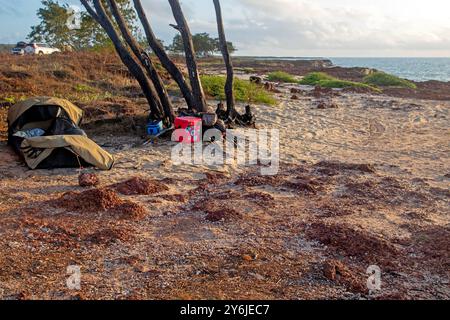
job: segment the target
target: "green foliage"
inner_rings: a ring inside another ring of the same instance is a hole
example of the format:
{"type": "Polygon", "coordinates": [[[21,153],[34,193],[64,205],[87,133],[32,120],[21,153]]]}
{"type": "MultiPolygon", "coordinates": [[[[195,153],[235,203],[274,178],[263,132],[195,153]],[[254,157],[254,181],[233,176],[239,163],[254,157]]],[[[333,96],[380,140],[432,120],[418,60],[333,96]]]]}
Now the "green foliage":
{"type": "Polygon", "coordinates": [[[372,74],[365,77],[364,80],[365,83],[382,87],[399,87],[415,89],[418,87],[412,82],[404,79],[399,78],[399,77],[382,72],[376,72],[372,74]]]}
{"type": "Polygon", "coordinates": [[[381,92],[381,90],[373,86],[368,84],[338,79],[327,74],[322,72],[313,72],[306,75],[298,84],[307,85],[319,86],[325,88],[362,88],[371,90],[377,92],[381,92]]]}
{"type": "MultiPolygon", "coordinates": [[[[274,98],[272,94],[267,91],[262,87],[248,81],[243,80],[239,79],[235,79],[234,84],[235,93],[235,97],[236,101],[258,103],[273,105],[277,103],[276,99],[274,98]]],[[[219,100],[225,100],[226,98],[224,90],[225,82],[227,77],[219,76],[206,75],[201,77],[202,84],[206,94],[219,100]]]]}
{"type": "Polygon", "coordinates": [[[13,105],[19,102],[23,101],[27,99],[27,97],[23,95],[16,97],[18,96],[1,96],[0,94],[0,100],[1,102],[5,102],[10,104],[13,105]]]}
{"type": "Polygon", "coordinates": [[[255,73],[256,72],[254,68],[248,67],[244,68],[235,68],[234,67],[235,71],[239,71],[243,72],[247,74],[255,73]]]}
{"type": "MultiPolygon", "coordinates": [[[[220,52],[220,46],[219,39],[212,38],[208,33],[197,33],[192,36],[192,38],[197,56],[202,57],[207,57],[220,52]]],[[[184,46],[182,38],[180,34],[177,34],[173,39],[172,44],[167,47],[167,50],[177,54],[181,54],[184,53],[184,46]]],[[[227,42],[230,54],[231,54],[237,51],[232,42],[227,42]]]]}
{"type": "Polygon", "coordinates": [[[273,72],[268,75],[268,80],[270,81],[277,82],[296,83],[297,83],[297,81],[294,76],[288,73],[280,71],[276,71],[278,72],[273,72]]]}
{"type": "Polygon", "coordinates": [[[92,87],[88,85],[84,84],[77,84],[74,86],[74,90],[77,92],[82,92],[91,93],[96,91],[95,88],[92,87]]]}
{"type": "Polygon", "coordinates": [[[321,81],[332,80],[336,79],[333,77],[328,75],[328,74],[321,72],[314,72],[307,74],[300,82],[299,80],[299,84],[308,85],[316,85],[321,81]]]}
{"type": "Polygon", "coordinates": [[[5,97],[4,100],[6,102],[11,104],[15,104],[16,102],[16,98],[11,96],[7,96],[9,97],[5,97]]]}
{"type": "MultiPolygon", "coordinates": [[[[90,48],[95,48],[111,46],[111,41],[105,32],[97,22],[86,12],[81,12],[78,18],[80,23],[79,28],[69,28],[68,22],[72,16],[72,12],[70,6],[57,0],[42,0],[42,7],[38,9],[37,14],[40,21],[38,25],[31,27],[31,31],[28,37],[31,41],[40,42],[44,42],[50,45],[61,48],[68,46],[76,50],[90,48]]],[[[125,18],[133,32],[138,35],[137,20],[137,16],[129,0],[116,0],[125,18]]],[[[107,7],[106,1],[102,0],[105,7],[107,7]]]]}

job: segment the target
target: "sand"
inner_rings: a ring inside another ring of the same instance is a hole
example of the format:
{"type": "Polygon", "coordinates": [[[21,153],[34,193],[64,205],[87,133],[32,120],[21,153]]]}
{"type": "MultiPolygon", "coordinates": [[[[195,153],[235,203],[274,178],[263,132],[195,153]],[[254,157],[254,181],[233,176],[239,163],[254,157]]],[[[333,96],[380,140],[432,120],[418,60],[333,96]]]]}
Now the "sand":
{"type": "Polygon", "coordinates": [[[117,157],[117,165],[112,171],[103,172],[87,169],[82,172],[97,173],[100,182],[99,189],[131,185],[125,181],[152,181],[151,186],[163,185],[159,193],[147,186],[143,192],[112,193],[117,202],[145,208],[139,215],[127,218],[112,214],[67,210],[53,203],[67,192],[87,192],[78,183],[79,170],[29,171],[2,141],[0,147],[0,298],[5,299],[180,299],[284,299],[449,298],[449,249],[450,222],[449,197],[450,151],[449,102],[409,99],[367,94],[341,93],[331,99],[340,108],[318,109],[320,101],[330,102],[330,98],[318,99],[310,95],[311,88],[302,87],[297,100],[291,100],[290,85],[278,85],[280,105],[276,106],[255,105],[259,128],[280,129],[281,170],[276,177],[259,177],[257,168],[232,165],[215,167],[174,165],[170,158],[172,142],[161,141],[145,146],[139,137],[98,135],[91,137],[117,157]],[[366,269],[371,265],[379,265],[383,272],[383,289],[379,292],[369,292],[366,287],[366,269]],[[81,265],[83,289],[74,292],[66,287],[67,265],[81,265]]]}

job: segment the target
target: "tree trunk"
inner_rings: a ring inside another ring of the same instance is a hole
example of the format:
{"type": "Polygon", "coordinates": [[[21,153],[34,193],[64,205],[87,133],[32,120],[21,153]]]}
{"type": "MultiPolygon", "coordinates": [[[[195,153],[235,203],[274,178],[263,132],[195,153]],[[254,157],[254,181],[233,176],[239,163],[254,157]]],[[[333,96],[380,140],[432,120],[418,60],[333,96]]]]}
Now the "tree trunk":
{"type": "Polygon", "coordinates": [[[217,22],[220,47],[226,67],[227,77],[225,87],[225,91],[227,103],[227,118],[235,119],[235,107],[234,90],[233,86],[234,82],[234,71],[232,62],[231,57],[229,51],[224,29],[221,7],[219,0],[213,0],[215,8],[217,22]]]}
{"type": "Polygon", "coordinates": [[[196,59],[195,54],[194,46],[191,33],[188,25],[183,13],[182,9],[178,0],[169,0],[170,5],[175,19],[177,23],[177,26],[173,26],[181,33],[183,40],[186,58],[186,62],[189,72],[189,78],[191,83],[192,91],[193,96],[195,104],[195,110],[202,112],[208,112],[209,110],[205,97],[201,82],[196,59]]]}
{"type": "Polygon", "coordinates": [[[124,18],[119,9],[115,0],[107,0],[112,13],[125,40],[137,58],[145,68],[147,71],[148,75],[152,81],[159,96],[164,112],[166,119],[164,119],[165,124],[169,126],[173,124],[175,117],[172,104],[168,95],[167,91],[161,78],[155,68],[150,58],[135,39],[131,33],[124,18]]]}
{"type": "Polygon", "coordinates": [[[119,56],[132,75],[134,76],[140,85],[147,100],[150,106],[151,112],[151,118],[155,120],[162,120],[164,116],[163,115],[161,104],[154,87],[150,80],[146,76],[144,71],[140,65],[135,61],[126,47],[122,43],[120,37],[113,24],[106,13],[104,8],[100,1],[101,0],[93,0],[95,11],[86,0],[81,0],[81,2],[92,17],[101,25],[112,41],[119,56]]]}
{"type": "Polygon", "coordinates": [[[195,101],[190,87],[185,78],[183,74],[167,54],[164,48],[158,40],[155,35],[152,29],[148,19],[143,8],[142,4],[140,0],[133,0],[136,11],[141,22],[143,26],[146,36],[148,42],[151,48],[160,61],[163,67],[165,68],[175,81],[180,89],[183,96],[187,104],[189,109],[195,109],[195,101]]]}

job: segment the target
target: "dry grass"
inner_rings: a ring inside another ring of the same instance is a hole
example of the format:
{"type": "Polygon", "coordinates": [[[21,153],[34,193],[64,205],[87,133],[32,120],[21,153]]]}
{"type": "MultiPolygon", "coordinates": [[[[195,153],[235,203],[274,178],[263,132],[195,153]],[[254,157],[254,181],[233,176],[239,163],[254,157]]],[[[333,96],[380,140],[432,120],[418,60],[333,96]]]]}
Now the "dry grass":
{"type": "Polygon", "coordinates": [[[27,56],[13,56],[5,54],[0,57],[4,62],[0,67],[0,103],[13,103],[31,96],[40,95],[62,97],[77,102],[86,103],[99,100],[114,96],[127,96],[127,92],[136,92],[139,88],[126,69],[113,53],[108,52],[100,53],[90,53],[67,53],[41,57],[27,56]]]}
{"type": "MultiPolygon", "coordinates": [[[[104,131],[100,126],[103,122],[107,122],[109,128],[136,132],[138,125],[148,112],[149,108],[138,84],[117,56],[112,52],[88,52],[66,53],[40,57],[30,56],[13,56],[9,54],[0,54],[0,58],[3,62],[0,66],[0,137],[5,140],[7,128],[6,119],[8,107],[20,101],[35,96],[52,96],[67,99],[74,103],[85,111],[84,123],[98,132],[104,131]]],[[[168,78],[163,71],[162,76],[166,79],[168,78]]],[[[166,84],[170,85],[169,79],[166,84]]]]}

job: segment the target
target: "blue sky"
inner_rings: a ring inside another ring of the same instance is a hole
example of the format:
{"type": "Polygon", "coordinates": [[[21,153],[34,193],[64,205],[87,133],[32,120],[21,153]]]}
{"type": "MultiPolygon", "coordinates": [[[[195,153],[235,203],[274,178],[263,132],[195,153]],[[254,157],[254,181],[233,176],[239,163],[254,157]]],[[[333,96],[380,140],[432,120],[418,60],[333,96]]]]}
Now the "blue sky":
{"type": "MultiPolygon", "coordinates": [[[[225,23],[229,39],[237,45],[240,55],[314,56],[334,57],[343,56],[380,56],[384,57],[397,56],[450,57],[450,1],[444,0],[359,0],[222,0],[225,23]]],[[[24,39],[30,30],[30,26],[37,23],[36,12],[40,5],[40,0],[0,0],[0,43],[15,43],[24,39]]],[[[193,32],[203,32],[216,33],[214,8],[211,0],[181,0],[193,32]]],[[[156,32],[158,36],[168,43],[174,34],[174,30],[167,25],[173,21],[167,0],[142,0],[156,32]]],[[[80,5],[78,0],[61,1],[75,5],[80,5]]]]}

